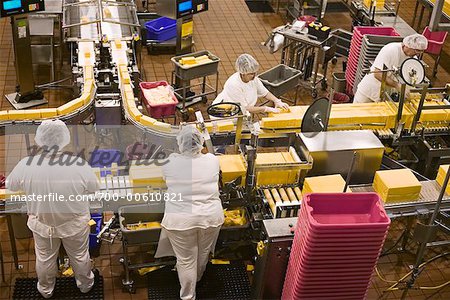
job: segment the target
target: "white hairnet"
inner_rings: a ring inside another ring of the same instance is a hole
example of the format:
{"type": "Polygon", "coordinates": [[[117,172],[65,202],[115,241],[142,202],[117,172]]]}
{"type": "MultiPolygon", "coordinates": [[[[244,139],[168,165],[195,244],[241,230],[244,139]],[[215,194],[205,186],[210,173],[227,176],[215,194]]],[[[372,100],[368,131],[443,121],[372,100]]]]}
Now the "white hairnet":
{"type": "Polygon", "coordinates": [[[70,133],[65,123],[60,120],[46,120],[41,123],[37,129],[35,137],[35,142],[41,147],[46,147],[51,148],[55,146],[61,149],[67,145],[70,141],[70,133]]]}
{"type": "Polygon", "coordinates": [[[192,125],[183,126],[181,130],[177,136],[177,141],[180,153],[187,155],[194,155],[200,153],[203,147],[204,140],[202,135],[196,127],[192,125]]]}
{"type": "Polygon", "coordinates": [[[422,51],[426,50],[428,45],[428,41],[427,38],[420,34],[414,34],[412,35],[406,36],[403,40],[403,44],[409,48],[416,50],[420,50],[422,51]]]}
{"type": "Polygon", "coordinates": [[[246,54],[241,54],[237,59],[235,65],[236,71],[242,74],[256,73],[259,69],[259,64],[254,57],[253,57],[249,54],[244,53],[246,54]]]}

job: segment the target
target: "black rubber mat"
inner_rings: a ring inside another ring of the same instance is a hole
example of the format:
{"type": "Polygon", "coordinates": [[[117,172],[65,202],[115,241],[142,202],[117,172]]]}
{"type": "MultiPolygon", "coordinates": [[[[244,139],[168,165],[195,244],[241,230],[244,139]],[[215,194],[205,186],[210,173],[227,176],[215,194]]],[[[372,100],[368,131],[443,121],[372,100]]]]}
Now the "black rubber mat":
{"type": "MultiPolygon", "coordinates": [[[[95,278],[96,282],[92,290],[88,293],[84,294],[80,292],[76,285],[74,277],[66,278],[57,278],[54,293],[50,299],[59,299],[63,300],[67,299],[88,300],[97,300],[104,299],[103,294],[103,277],[100,276],[95,278]]],[[[40,300],[44,299],[37,290],[37,278],[17,278],[15,282],[12,300],[40,300]]]]}
{"type": "Polygon", "coordinates": [[[245,2],[250,12],[255,13],[273,13],[274,11],[269,1],[255,0],[246,0],[245,2]]]}
{"type": "MultiPolygon", "coordinates": [[[[208,265],[202,280],[197,285],[197,299],[221,299],[225,300],[234,299],[239,299],[243,300],[250,299],[250,282],[244,265],[240,264],[232,264],[228,265],[208,265]]],[[[148,276],[148,293],[149,299],[179,299],[180,285],[178,279],[177,272],[173,271],[168,267],[150,273],[148,276]]]]}

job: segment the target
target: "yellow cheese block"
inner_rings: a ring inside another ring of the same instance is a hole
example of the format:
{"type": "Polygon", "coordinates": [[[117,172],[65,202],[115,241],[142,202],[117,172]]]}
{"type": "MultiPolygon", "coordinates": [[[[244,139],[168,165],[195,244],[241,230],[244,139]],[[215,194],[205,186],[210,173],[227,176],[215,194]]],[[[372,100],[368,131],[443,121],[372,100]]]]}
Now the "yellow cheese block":
{"type": "Polygon", "coordinates": [[[75,99],[65,104],[58,107],[57,110],[57,114],[60,115],[65,115],[70,113],[83,106],[83,100],[80,96],[80,98],[75,99]]]}
{"type": "Polygon", "coordinates": [[[0,121],[3,121],[8,120],[8,111],[4,110],[5,111],[0,111],[0,121]]]}
{"type": "Polygon", "coordinates": [[[39,109],[34,109],[30,110],[10,110],[8,114],[9,120],[36,120],[41,118],[41,114],[39,109]]]}
{"type": "Polygon", "coordinates": [[[92,94],[94,90],[94,80],[90,79],[89,79],[84,82],[83,91],[83,93],[87,93],[92,94]]]}
{"type": "Polygon", "coordinates": [[[57,109],[55,108],[43,108],[45,109],[40,109],[41,117],[42,118],[52,118],[56,116],[57,116],[57,109]]]}
{"type": "Polygon", "coordinates": [[[165,182],[163,178],[162,167],[155,164],[152,164],[147,166],[143,165],[141,166],[135,165],[131,165],[129,172],[129,178],[131,183],[133,187],[133,193],[145,193],[149,189],[161,188],[165,188],[166,186],[165,182]]]}
{"type": "Polygon", "coordinates": [[[288,167],[276,166],[280,164],[292,163],[296,161],[289,152],[275,152],[273,153],[258,153],[255,164],[256,178],[256,185],[261,186],[281,184],[292,184],[297,182],[299,177],[300,166],[296,167],[288,167]]]}
{"type": "Polygon", "coordinates": [[[143,125],[146,126],[153,126],[157,121],[157,120],[148,116],[142,115],[140,118],[139,122],[143,125]]]}
{"type": "Polygon", "coordinates": [[[195,57],[190,57],[190,56],[188,57],[184,57],[180,59],[180,63],[183,64],[196,64],[196,62],[195,57]]]}
{"type": "Polygon", "coordinates": [[[133,93],[133,90],[130,84],[122,84],[122,92],[125,94],[129,93],[133,93]]]}
{"type": "Polygon", "coordinates": [[[386,203],[399,202],[405,202],[417,200],[420,194],[421,189],[421,185],[410,169],[398,169],[396,170],[382,170],[376,172],[373,184],[374,189],[386,203]]]}
{"type": "Polygon", "coordinates": [[[84,79],[85,81],[89,79],[94,79],[94,77],[93,66],[85,66],[84,69],[84,79]]]}
{"type": "Polygon", "coordinates": [[[128,71],[124,71],[126,72],[121,72],[121,78],[123,83],[125,84],[129,84],[131,83],[131,79],[129,74],[128,71]]]}
{"type": "Polygon", "coordinates": [[[222,172],[222,182],[225,183],[230,182],[234,180],[239,177],[242,177],[241,186],[244,186],[247,167],[242,156],[238,154],[239,155],[224,155],[218,156],[220,168],[222,172]]]}
{"type": "Polygon", "coordinates": [[[280,116],[268,117],[263,117],[261,120],[261,127],[264,128],[300,128],[302,120],[301,117],[297,116],[294,114],[281,114],[280,116]]]}
{"type": "Polygon", "coordinates": [[[131,117],[135,120],[139,122],[141,117],[142,116],[143,116],[141,112],[135,107],[137,106],[131,106],[133,107],[128,107],[128,111],[131,117]]]}
{"type": "Polygon", "coordinates": [[[276,152],[272,153],[259,153],[257,154],[256,163],[255,161],[256,166],[260,165],[273,164],[277,164],[284,163],[286,162],[284,157],[282,153],[280,152],[276,152]]]}
{"type": "Polygon", "coordinates": [[[323,176],[309,177],[305,178],[304,184],[302,192],[303,194],[314,193],[342,193],[344,189],[345,185],[345,181],[339,173],[334,175],[327,175],[323,176]]]}
{"type": "MultiPolygon", "coordinates": [[[[442,187],[444,183],[446,175],[448,171],[450,165],[440,165],[436,179],[436,180],[440,187],[442,187]]],[[[450,181],[446,188],[446,193],[449,194],[450,194],[450,181]]]]}
{"type": "Polygon", "coordinates": [[[83,93],[80,98],[83,103],[83,105],[86,105],[90,103],[91,99],[91,94],[89,93],[83,93]]]}
{"type": "Polygon", "coordinates": [[[125,65],[120,65],[119,67],[119,71],[120,73],[124,72],[128,72],[128,67],[125,65]]]}
{"type": "Polygon", "coordinates": [[[114,42],[116,49],[121,49],[122,47],[122,43],[120,39],[116,39],[114,42]]]}
{"type": "Polygon", "coordinates": [[[150,126],[156,130],[166,132],[171,132],[171,126],[170,124],[157,121],[157,122],[154,123],[153,126],[150,126]]]}
{"type": "Polygon", "coordinates": [[[0,200],[3,200],[9,198],[14,195],[15,196],[19,196],[24,195],[26,194],[22,191],[18,191],[14,192],[7,189],[0,189],[0,200]]]}
{"type": "Polygon", "coordinates": [[[230,120],[226,120],[228,121],[220,121],[216,122],[216,127],[218,132],[233,131],[234,129],[234,125],[232,121],[230,120]]]}

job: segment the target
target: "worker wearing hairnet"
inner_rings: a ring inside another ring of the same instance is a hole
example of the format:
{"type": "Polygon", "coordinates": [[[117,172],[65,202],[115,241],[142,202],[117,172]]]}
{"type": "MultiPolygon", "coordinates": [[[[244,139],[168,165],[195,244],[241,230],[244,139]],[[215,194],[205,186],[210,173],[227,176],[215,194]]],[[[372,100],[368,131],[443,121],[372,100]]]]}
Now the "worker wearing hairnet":
{"type": "Polygon", "coordinates": [[[213,103],[214,104],[222,102],[232,102],[240,104],[241,108],[243,112],[258,113],[266,112],[279,113],[281,109],[288,109],[289,106],[276,97],[270,92],[267,89],[256,75],[259,69],[259,63],[250,54],[242,54],[236,59],[235,68],[237,72],[231,75],[225,83],[223,91],[217,96],[213,103]],[[273,102],[275,107],[263,106],[257,107],[256,104],[258,97],[263,97],[273,102]]]}
{"type": "MultiPolygon", "coordinates": [[[[385,64],[388,69],[399,68],[401,65],[407,58],[417,56],[427,49],[428,41],[423,35],[417,34],[404,37],[403,42],[396,42],[385,45],[380,51],[370,69],[371,73],[366,75],[359,84],[354,97],[354,102],[357,103],[376,102],[380,101],[380,96],[381,84],[383,73],[380,72],[385,64]]],[[[388,87],[400,90],[400,83],[392,76],[392,72],[388,72],[386,79],[386,85],[388,87]]]]}
{"type": "Polygon", "coordinates": [[[85,160],[79,157],[69,157],[70,154],[60,152],[70,141],[70,133],[65,123],[59,120],[46,120],[36,129],[35,142],[42,148],[42,152],[23,159],[18,163],[7,178],[7,188],[13,191],[24,191],[27,197],[28,226],[33,233],[35,244],[37,282],[37,289],[44,298],[50,298],[54,291],[57,272],[57,258],[61,242],[65,248],[75,275],[76,283],[82,294],[90,291],[94,284],[94,275],[91,269],[88,242],[90,230],[89,224],[90,219],[89,204],[85,197],[83,202],[78,196],[97,191],[99,187],[96,175],[85,160]]]}
{"type": "Polygon", "coordinates": [[[156,257],[170,255],[170,252],[160,253],[168,250],[163,249],[162,242],[166,235],[177,259],[176,267],[181,286],[180,299],[196,299],[196,284],[202,277],[209,259],[209,254],[214,251],[220,228],[224,221],[224,216],[218,190],[219,168],[219,162],[217,157],[210,153],[202,154],[204,139],[195,126],[184,126],[177,137],[177,141],[180,153],[169,155],[168,163],[163,166],[163,172],[168,190],[169,197],[175,194],[177,199],[182,201],[166,201],[165,206],[165,213],[161,224],[162,228],[161,237],[156,257]]]}

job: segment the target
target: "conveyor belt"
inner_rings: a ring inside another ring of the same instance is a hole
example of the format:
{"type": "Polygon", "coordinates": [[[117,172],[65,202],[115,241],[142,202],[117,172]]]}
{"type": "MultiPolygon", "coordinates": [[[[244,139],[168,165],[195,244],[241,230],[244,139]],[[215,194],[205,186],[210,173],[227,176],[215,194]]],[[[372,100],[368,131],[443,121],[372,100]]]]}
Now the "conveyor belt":
{"type": "MultiPolygon", "coordinates": [[[[202,280],[197,287],[197,299],[221,299],[225,300],[232,299],[250,299],[250,282],[244,265],[240,264],[232,264],[228,265],[208,265],[202,280]]],[[[180,288],[177,273],[166,267],[150,273],[148,276],[148,299],[179,299],[179,294],[180,288]]]]}
{"type": "MultiPolygon", "coordinates": [[[[439,195],[441,187],[439,185],[434,179],[430,181],[421,181],[422,187],[420,195],[418,201],[408,202],[404,202],[392,204],[385,204],[385,208],[390,218],[419,215],[427,214],[433,211],[439,195]]],[[[350,186],[352,192],[374,192],[372,185],[360,185],[358,186],[350,186]]],[[[442,202],[441,210],[446,211],[450,210],[450,196],[445,196],[442,202]]]]}

